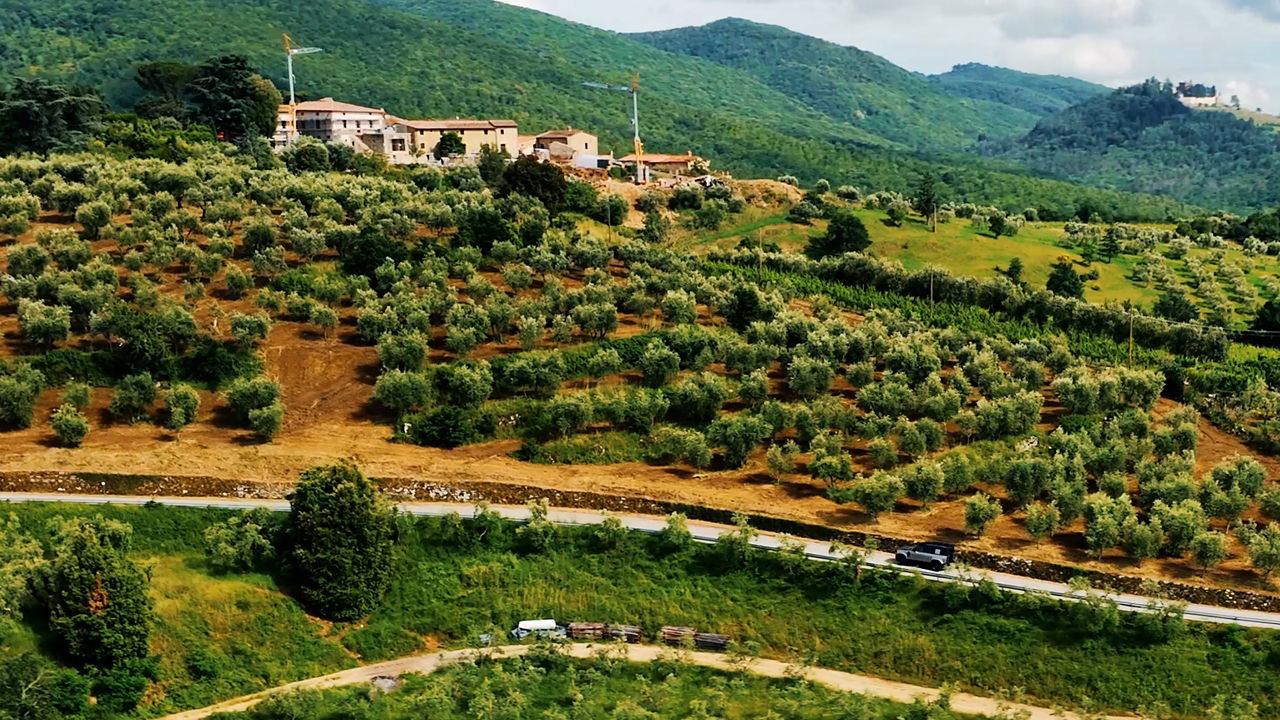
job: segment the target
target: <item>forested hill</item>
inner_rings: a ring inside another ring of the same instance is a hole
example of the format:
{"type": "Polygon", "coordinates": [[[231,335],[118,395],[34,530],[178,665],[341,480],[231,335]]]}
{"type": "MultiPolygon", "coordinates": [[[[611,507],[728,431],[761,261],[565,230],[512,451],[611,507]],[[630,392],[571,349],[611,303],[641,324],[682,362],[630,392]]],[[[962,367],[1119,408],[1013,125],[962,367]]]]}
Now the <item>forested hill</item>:
{"type": "Polygon", "coordinates": [[[642,125],[646,145],[655,151],[694,151],[711,159],[714,167],[745,176],[797,175],[804,183],[823,178],[872,190],[910,191],[926,169],[943,179],[949,200],[990,203],[1013,210],[1036,206],[1048,216],[1074,213],[1078,207],[1103,208],[1111,217],[1162,219],[1188,213],[1178,201],[1080,187],[1035,177],[1009,162],[956,155],[925,157],[913,151],[931,146],[954,150],[981,136],[1022,135],[1036,120],[1027,113],[1019,126],[999,105],[955,98],[932,89],[928,81],[876,57],[814,41],[823,52],[863,59],[863,82],[854,84],[869,100],[865,118],[846,117],[783,91],[748,70],[658,48],[633,38],[570,22],[547,14],[487,0],[121,0],[0,0],[0,77],[34,75],[57,81],[85,82],[101,90],[116,109],[128,109],[143,94],[132,78],[138,63],[163,60],[196,62],[229,52],[246,56],[254,67],[281,87],[286,86],[280,34],[287,31],[301,44],[322,47],[325,52],[298,58],[296,72],[302,96],[331,96],[412,116],[510,117],[532,133],[569,123],[599,133],[603,148],[624,152],[630,147],[629,100],[625,94],[583,87],[586,81],[626,84],[634,71],[640,73],[642,125]],[[985,125],[989,110],[999,122],[985,125]],[[956,117],[971,125],[958,129],[956,117]]]}
{"type": "Polygon", "coordinates": [[[1040,122],[1024,139],[995,149],[996,153],[1062,179],[1131,191],[1176,196],[1205,206],[1252,210],[1280,203],[1280,131],[1225,113],[1187,109],[1173,96],[1167,84],[1155,80],[1086,100],[1040,122]]]}
{"type": "Polygon", "coordinates": [[[930,80],[938,89],[957,96],[999,103],[1042,117],[1049,116],[1087,99],[1110,92],[1109,88],[1075,78],[1052,75],[1038,75],[975,63],[957,65],[949,72],[931,76],[930,80]]]}
{"type": "Polygon", "coordinates": [[[904,69],[879,56],[853,47],[842,46],[778,27],[737,19],[725,19],[702,26],[630,35],[663,50],[701,58],[741,70],[770,87],[839,120],[911,148],[934,150],[967,148],[983,138],[1017,137],[1031,128],[1040,116],[1009,104],[960,96],[934,85],[926,77],[904,69]]]}

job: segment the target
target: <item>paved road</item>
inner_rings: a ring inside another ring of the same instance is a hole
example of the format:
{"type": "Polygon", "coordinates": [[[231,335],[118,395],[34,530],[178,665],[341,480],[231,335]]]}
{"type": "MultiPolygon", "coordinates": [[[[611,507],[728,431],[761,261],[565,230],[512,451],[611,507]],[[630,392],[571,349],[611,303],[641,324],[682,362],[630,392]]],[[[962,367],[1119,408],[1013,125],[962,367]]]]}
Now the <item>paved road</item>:
{"type": "MultiPolygon", "coordinates": [[[[379,677],[396,677],[411,673],[428,674],[449,665],[468,661],[478,657],[481,650],[455,650],[414,656],[356,668],[292,683],[204,708],[165,716],[159,720],[200,720],[216,713],[241,712],[271,696],[293,691],[314,690],[367,683],[379,677]]],[[[775,660],[754,659],[744,666],[734,666],[729,655],[705,652],[683,652],[671,656],[692,664],[727,670],[737,669],[768,677],[778,678],[803,674],[807,679],[838,691],[854,693],[911,704],[918,697],[932,702],[940,696],[939,690],[828,669],[803,668],[775,660]]],[[[951,708],[956,712],[975,715],[1025,718],[1029,720],[1081,720],[1077,714],[1017,703],[1010,703],[963,693],[950,695],[951,708]]],[[[615,653],[633,662],[651,662],[672,652],[667,648],[645,645],[596,645],[582,643],[565,646],[564,652],[575,657],[587,658],[597,653],[615,653]]],[[[492,657],[514,657],[528,653],[534,647],[529,645],[511,645],[483,650],[492,657]]],[[[1133,720],[1131,716],[1105,716],[1100,720],[1133,720]]]]}
{"type": "MultiPolygon", "coordinates": [[[[289,506],[286,500],[105,495],[79,495],[56,493],[20,493],[0,492],[0,501],[140,505],[151,502],[180,507],[235,509],[263,507],[276,511],[287,511],[289,506]]],[[[1084,594],[1064,584],[993,571],[967,571],[957,568],[936,572],[925,569],[903,568],[894,564],[892,555],[885,552],[868,552],[864,560],[866,566],[894,569],[904,572],[918,572],[929,580],[975,583],[987,578],[1003,589],[1018,592],[1040,592],[1056,598],[1071,600],[1078,599],[1084,594]]],[[[1280,613],[1224,608],[1207,605],[1188,604],[1183,615],[1189,620],[1240,625],[1261,628],[1280,629],[1280,613]]],[[[474,505],[440,502],[414,502],[399,504],[400,510],[416,515],[441,516],[455,512],[464,517],[472,517],[474,505]]],[[[606,514],[591,510],[551,508],[548,519],[560,525],[586,525],[600,523],[606,514]]],[[[665,526],[665,517],[635,514],[614,514],[627,528],[655,534],[665,526]]],[[[1153,602],[1152,598],[1126,593],[1105,593],[1123,611],[1149,612],[1153,602]]],[[[687,525],[695,540],[711,544],[732,527],[690,520],[687,525]]],[[[840,554],[832,551],[830,543],[797,538],[810,559],[821,561],[839,561],[840,554]]],[[[508,519],[523,520],[530,516],[527,506],[495,506],[490,508],[508,519]]],[[[752,544],[764,549],[777,550],[781,543],[780,536],[761,532],[752,544]]]]}

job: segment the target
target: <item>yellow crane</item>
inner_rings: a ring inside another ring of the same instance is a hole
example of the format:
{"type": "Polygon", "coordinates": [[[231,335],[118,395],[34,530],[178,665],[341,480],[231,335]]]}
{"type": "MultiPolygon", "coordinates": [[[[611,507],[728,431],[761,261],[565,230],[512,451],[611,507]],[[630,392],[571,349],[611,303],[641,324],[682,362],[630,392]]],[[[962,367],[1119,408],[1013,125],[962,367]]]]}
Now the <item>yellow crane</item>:
{"type": "Polygon", "coordinates": [[[586,87],[631,93],[633,104],[632,122],[634,133],[634,149],[636,160],[636,169],[635,182],[642,185],[646,180],[643,158],[643,145],[640,134],[638,116],[638,99],[639,77],[637,72],[633,77],[630,87],[591,82],[581,83],[586,87]]]}

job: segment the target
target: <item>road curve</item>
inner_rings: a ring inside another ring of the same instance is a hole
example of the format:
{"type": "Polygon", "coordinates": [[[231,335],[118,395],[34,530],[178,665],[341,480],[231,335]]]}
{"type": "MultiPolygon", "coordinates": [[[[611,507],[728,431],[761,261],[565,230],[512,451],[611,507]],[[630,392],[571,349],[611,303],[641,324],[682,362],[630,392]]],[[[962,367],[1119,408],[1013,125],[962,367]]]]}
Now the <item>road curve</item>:
{"type": "MultiPolygon", "coordinates": [[[[802,667],[780,661],[756,658],[735,665],[733,656],[707,652],[677,651],[659,646],[579,643],[563,646],[561,651],[573,657],[586,658],[602,653],[636,662],[650,662],[666,657],[692,664],[724,670],[739,670],[774,678],[801,676],[837,691],[853,693],[905,703],[912,703],[918,698],[933,702],[940,697],[940,690],[834,670],[802,667]]],[[[405,674],[429,674],[449,665],[472,661],[483,653],[491,657],[509,658],[527,654],[534,645],[511,645],[477,650],[457,650],[418,655],[350,669],[327,675],[299,681],[199,709],[164,716],[161,720],[200,720],[216,713],[241,712],[270,697],[294,691],[315,690],[368,683],[378,677],[398,677],[405,674]]],[[[1031,720],[1081,720],[1081,716],[1068,712],[955,692],[949,698],[952,709],[959,713],[984,716],[1021,717],[1031,720]]],[[[1105,716],[1100,720],[1133,720],[1132,716],[1105,716]]]]}
{"type": "MultiPolygon", "coordinates": [[[[220,498],[0,492],[0,502],[38,502],[92,504],[143,505],[153,502],[169,506],[199,508],[244,509],[259,507],[281,512],[289,510],[288,500],[220,498]]],[[[865,553],[864,565],[906,573],[918,573],[928,580],[974,584],[987,579],[1003,589],[1015,592],[1034,592],[1065,600],[1078,600],[1085,594],[1065,584],[1005,573],[954,568],[938,571],[897,566],[891,553],[874,551],[865,553]]],[[[1280,613],[1228,608],[1199,604],[1187,604],[1183,614],[1187,620],[1238,625],[1268,629],[1280,629],[1280,613]]],[[[414,515],[441,516],[453,513],[470,518],[474,513],[474,505],[443,502],[410,502],[397,505],[400,510],[414,515]]],[[[599,523],[609,514],[594,510],[551,508],[547,516],[552,522],[562,525],[587,525],[599,523]]],[[[1120,611],[1149,612],[1160,601],[1144,596],[1126,593],[1097,593],[1115,602],[1120,611]]],[[[665,525],[665,516],[612,513],[629,529],[649,533],[659,532],[665,525]]],[[[806,557],[819,561],[837,561],[843,556],[827,542],[793,538],[803,546],[806,557]]],[[[690,520],[687,525],[695,540],[706,543],[714,542],[732,527],[690,520]]],[[[530,516],[528,507],[493,505],[490,509],[511,520],[525,520],[530,516]]],[[[781,546],[782,536],[762,531],[751,543],[760,549],[776,550],[781,546]]]]}

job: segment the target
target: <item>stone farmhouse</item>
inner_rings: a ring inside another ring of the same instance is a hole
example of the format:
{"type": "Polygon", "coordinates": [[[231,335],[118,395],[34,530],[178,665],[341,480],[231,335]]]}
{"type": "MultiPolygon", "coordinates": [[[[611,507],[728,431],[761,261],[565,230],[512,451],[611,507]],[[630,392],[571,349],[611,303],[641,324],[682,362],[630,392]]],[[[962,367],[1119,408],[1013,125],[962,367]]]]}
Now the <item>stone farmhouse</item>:
{"type": "Polygon", "coordinates": [[[513,156],[520,154],[535,154],[544,159],[587,167],[599,167],[598,140],[595,135],[578,129],[567,128],[534,136],[519,136],[516,121],[501,119],[404,119],[389,114],[383,109],[362,106],[327,98],[279,106],[277,129],[270,142],[273,149],[280,152],[289,145],[291,127],[295,137],[306,136],[325,143],[337,143],[349,146],[358,152],[382,155],[392,164],[464,164],[475,161],[484,146],[493,146],[513,156]],[[453,133],[461,139],[464,150],[460,156],[441,159],[435,157],[436,148],[445,133],[453,133]]]}

